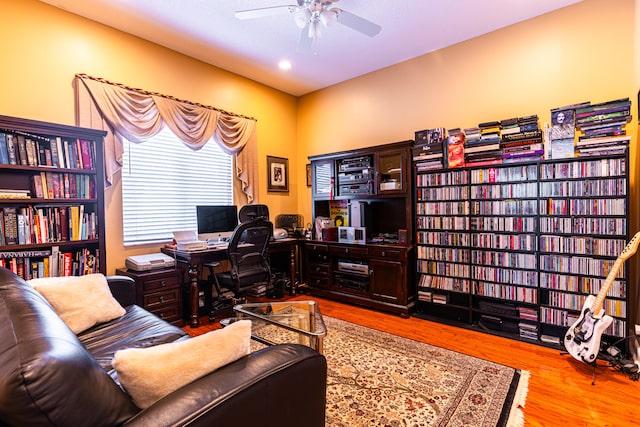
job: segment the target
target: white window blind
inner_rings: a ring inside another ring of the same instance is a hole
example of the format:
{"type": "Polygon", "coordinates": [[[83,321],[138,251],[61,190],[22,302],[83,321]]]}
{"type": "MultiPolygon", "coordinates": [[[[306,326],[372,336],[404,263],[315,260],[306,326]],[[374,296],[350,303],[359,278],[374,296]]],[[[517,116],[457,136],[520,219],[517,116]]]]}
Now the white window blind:
{"type": "Polygon", "coordinates": [[[161,242],[173,239],[172,231],[183,230],[197,230],[195,205],[233,205],[233,181],[232,156],[226,153],[213,141],[209,141],[202,149],[195,151],[187,147],[166,126],[162,131],[152,138],[142,143],[124,142],[124,149],[122,175],[123,241],[125,246],[161,242]]]}

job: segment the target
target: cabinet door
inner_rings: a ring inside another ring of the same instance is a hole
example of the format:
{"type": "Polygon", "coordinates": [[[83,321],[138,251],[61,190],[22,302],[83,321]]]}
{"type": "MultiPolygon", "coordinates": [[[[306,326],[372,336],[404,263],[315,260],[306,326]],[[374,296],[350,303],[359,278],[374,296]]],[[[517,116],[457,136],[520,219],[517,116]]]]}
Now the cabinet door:
{"type": "Polygon", "coordinates": [[[332,198],[334,181],[334,165],[333,160],[319,160],[312,162],[312,194],[313,198],[317,198],[328,199],[332,198]]]}
{"type": "Polygon", "coordinates": [[[402,149],[377,153],[375,166],[376,170],[377,194],[385,194],[402,193],[407,191],[407,175],[409,171],[406,164],[406,154],[402,149]]]}
{"type": "Polygon", "coordinates": [[[405,303],[406,297],[406,275],[404,262],[395,261],[371,259],[369,262],[370,272],[370,289],[372,298],[395,303],[405,303]]]}

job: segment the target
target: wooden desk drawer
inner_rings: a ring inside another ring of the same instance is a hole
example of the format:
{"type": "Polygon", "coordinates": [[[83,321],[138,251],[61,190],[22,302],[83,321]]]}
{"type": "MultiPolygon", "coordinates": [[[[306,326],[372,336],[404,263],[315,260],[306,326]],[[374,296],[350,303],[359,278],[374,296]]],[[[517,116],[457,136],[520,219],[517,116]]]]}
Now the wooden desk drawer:
{"type": "Polygon", "coordinates": [[[327,275],[324,276],[320,275],[309,275],[307,279],[307,285],[313,287],[323,289],[331,289],[331,284],[330,277],[327,275]]]}
{"type": "Polygon", "coordinates": [[[328,245],[326,244],[312,243],[305,243],[305,249],[309,251],[326,252],[328,252],[328,245]]]}
{"type": "Polygon", "coordinates": [[[334,254],[339,255],[357,256],[368,257],[368,247],[340,246],[332,246],[330,251],[334,254]]]}
{"type": "Polygon", "coordinates": [[[182,326],[183,320],[181,317],[181,313],[176,303],[175,305],[170,305],[162,307],[158,307],[157,309],[149,311],[152,313],[162,319],[166,321],[177,325],[182,326]]]}
{"type": "Polygon", "coordinates": [[[143,286],[144,292],[151,292],[159,290],[175,288],[179,287],[179,279],[176,274],[168,276],[150,280],[143,281],[143,286]]]}
{"type": "Polygon", "coordinates": [[[387,247],[370,247],[369,252],[371,257],[377,257],[389,259],[403,259],[406,251],[402,249],[399,249],[387,247]]]}
{"type": "Polygon", "coordinates": [[[162,305],[171,304],[178,306],[180,301],[180,288],[173,288],[175,289],[170,289],[163,292],[150,293],[144,295],[144,308],[150,311],[154,311],[155,307],[162,305]]]}
{"type": "Polygon", "coordinates": [[[311,263],[307,266],[308,272],[311,275],[321,276],[325,276],[329,275],[329,265],[327,264],[311,263]]]}

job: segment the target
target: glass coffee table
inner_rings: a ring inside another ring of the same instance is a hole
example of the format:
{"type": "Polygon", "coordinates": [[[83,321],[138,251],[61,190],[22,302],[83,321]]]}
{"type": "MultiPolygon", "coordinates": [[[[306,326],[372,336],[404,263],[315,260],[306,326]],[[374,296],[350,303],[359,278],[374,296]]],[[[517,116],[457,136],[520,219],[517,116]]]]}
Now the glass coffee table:
{"type": "Polygon", "coordinates": [[[235,305],[233,309],[237,319],[248,319],[252,321],[252,339],[267,345],[273,345],[283,343],[294,342],[306,345],[323,354],[323,339],[326,334],[326,329],[318,306],[315,301],[293,301],[291,302],[279,302],[251,303],[235,305]]]}

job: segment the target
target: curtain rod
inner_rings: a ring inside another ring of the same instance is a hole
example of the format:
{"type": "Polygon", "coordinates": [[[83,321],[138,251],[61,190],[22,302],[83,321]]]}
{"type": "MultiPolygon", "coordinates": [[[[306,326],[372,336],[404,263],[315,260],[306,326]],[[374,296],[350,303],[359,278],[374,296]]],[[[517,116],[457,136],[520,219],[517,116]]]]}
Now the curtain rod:
{"type": "Polygon", "coordinates": [[[115,86],[145,95],[157,96],[173,100],[179,102],[185,103],[204,108],[213,110],[231,116],[243,118],[258,122],[256,118],[226,111],[222,109],[186,100],[183,100],[170,95],[167,95],[156,92],[147,91],[142,89],[129,87],[123,84],[111,82],[103,78],[91,76],[83,73],[78,73],[75,77],[83,79],[88,79],[115,86]]]}

